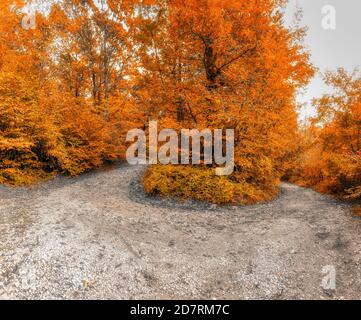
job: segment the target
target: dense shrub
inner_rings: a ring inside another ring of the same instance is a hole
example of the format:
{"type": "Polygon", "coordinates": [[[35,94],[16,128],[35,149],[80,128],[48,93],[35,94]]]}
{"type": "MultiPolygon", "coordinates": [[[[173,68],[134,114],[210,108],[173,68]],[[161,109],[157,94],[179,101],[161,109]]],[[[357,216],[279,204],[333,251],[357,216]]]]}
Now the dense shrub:
{"type": "Polygon", "coordinates": [[[190,199],[205,201],[216,204],[253,204],[260,201],[266,201],[271,199],[277,195],[278,189],[276,185],[272,185],[269,190],[266,190],[257,183],[252,184],[245,181],[236,181],[229,176],[219,176],[215,175],[215,168],[184,166],[166,166],[156,165],[148,168],[143,178],[145,191],[151,194],[155,194],[164,197],[169,196],[185,200],[190,199]]]}
{"type": "Polygon", "coordinates": [[[0,124],[0,183],[19,185],[33,183],[39,178],[43,178],[54,173],[66,173],[72,175],[77,175],[89,170],[100,166],[109,161],[114,161],[120,157],[120,137],[112,123],[106,120],[90,108],[80,104],[74,99],[63,95],[61,99],[56,96],[42,97],[44,93],[39,88],[36,79],[0,72],[0,111],[1,115],[0,124]]]}

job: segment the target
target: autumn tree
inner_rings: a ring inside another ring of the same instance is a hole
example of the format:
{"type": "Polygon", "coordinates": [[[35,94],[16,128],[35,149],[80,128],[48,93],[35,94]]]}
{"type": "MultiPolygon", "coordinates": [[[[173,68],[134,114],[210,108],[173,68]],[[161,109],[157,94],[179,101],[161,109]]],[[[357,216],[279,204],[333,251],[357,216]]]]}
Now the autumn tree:
{"type": "Polygon", "coordinates": [[[348,73],[343,69],[339,69],[336,73],[328,72],[324,76],[326,84],[334,89],[332,94],[326,94],[321,98],[313,101],[318,111],[318,116],[312,122],[306,133],[308,137],[307,149],[301,154],[299,166],[295,180],[305,185],[314,187],[321,192],[331,193],[349,198],[356,199],[361,198],[361,78],[358,72],[348,73]]]}
{"type": "Polygon", "coordinates": [[[1,32],[0,91],[2,99],[0,103],[1,118],[0,137],[0,181],[15,184],[29,183],[50,173],[64,172],[72,175],[76,175],[120,158],[123,146],[120,140],[127,130],[127,124],[131,127],[139,122],[136,111],[127,97],[129,93],[125,64],[129,57],[130,52],[120,51],[125,48],[124,23],[123,13],[117,18],[110,18],[110,12],[115,12],[120,9],[117,2],[97,2],[97,7],[92,1],[62,1],[50,7],[50,12],[38,12],[36,18],[36,28],[27,30],[21,28],[23,1],[2,1],[0,28],[1,32]],[[134,116],[134,120],[129,118],[130,114],[134,116]]]}
{"type": "MultiPolygon", "coordinates": [[[[301,43],[305,31],[300,29],[291,31],[283,27],[282,18],[282,1],[259,0],[255,1],[174,1],[158,1],[157,5],[143,8],[138,36],[141,45],[139,53],[142,58],[143,76],[140,80],[138,93],[141,104],[145,106],[149,118],[158,120],[162,127],[183,128],[214,128],[235,130],[235,172],[229,179],[239,184],[238,202],[249,202],[266,199],[277,192],[277,184],[284,168],[284,164],[294,152],[292,147],[297,128],[295,96],[298,89],[305,85],[313,74],[313,70],[308,61],[308,55],[304,50],[301,43]]],[[[148,180],[147,189],[151,191],[158,191],[162,188],[148,180]]],[[[150,175],[153,180],[160,181],[154,175],[150,175]]]]}

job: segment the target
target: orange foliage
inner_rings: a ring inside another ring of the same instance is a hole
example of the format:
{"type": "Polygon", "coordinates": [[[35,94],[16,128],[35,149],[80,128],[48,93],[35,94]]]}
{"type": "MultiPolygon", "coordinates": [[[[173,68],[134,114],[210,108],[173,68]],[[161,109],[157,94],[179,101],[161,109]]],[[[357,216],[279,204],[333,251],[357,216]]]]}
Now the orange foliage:
{"type": "Polygon", "coordinates": [[[264,185],[251,184],[244,180],[235,182],[232,177],[226,176],[217,176],[214,171],[205,167],[185,166],[181,165],[175,166],[162,166],[156,165],[149,168],[146,172],[143,179],[145,191],[150,194],[154,194],[162,196],[173,196],[183,200],[192,199],[200,201],[206,201],[210,203],[221,205],[234,204],[240,205],[253,204],[270,200],[278,194],[278,190],[277,185],[272,185],[266,190],[264,185]]]}
{"type": "Polygon", "coordinates": [[[288,172],[299,149],[295,97],[297,90],[306,85],[314,72],[302,44],[304,29],[288,30],[282,24],[282,10],[286,1],[278,0],[154,0],[98,1],[64,0],[56,2],[45,15],[36,14],[36,29],[24,30],[20,27],[22,1],[3,0],[1,4],[0,37],[0,113],[0,183],[25,184],[51,173],[65,173],[75,175],[123,157],[125,149],[124,137],[129,129],[146,127],[147,120],[157,120],[160,128],[235,129],[235,169],[233,175],[220,179],[211,174],[208,167],[171,168],[156,167],[147,173],[154,181],[145,181],[146,189],[164,194],[181,193],[183,197],[209,200],[206,195],[213,186],[225,189],[216,202],[250,203],[267,199],[275,195],[280,177],[288,172]],[[153,182],[170,176],[180,182],[179,188],[165,191],[153,182]],[[193,181],[186,178],[188,170],[194,175],[193,181]]]}
{"type": "Polygon", "coordinates": [[[114,32],[111,28],[119,30],[120,22],[116,26],[108,19],[95,10],[93,15],[78,1],[63,1],[61,7],[54,5],[49,16],[44,17],[37,13],[35,30],[25,30],[21,28],[22,15],[20,9],[23,3],[19,0],[18,7],[14,7],[15,1],[1,1],[0,42],[0,115],[0,183],[21,184],[31,183],[52,173],[65,173],[76,175],[109,162],[119,159],[124,151],[121,141],[128,129],[138,125],[141,118],[134,108],[131,101],[126,100],[128,84],[123,78],[127,69],[125,65],[119,70],[110,64],[119,64],[129,58],[129,53],[122,53],[120,47],[113,42],[119,35],[123,40],[124,34],[114,32]],[[109,30],[109,37],[100,37],[105,29],[109,30]],[[94,38],[94,43],[87,43],[88,37],[94,38]],[[105,45],[107,52],[100,52],[105,45]]]}
{"type": "MultiPolygon", "coordinates": [[[[296,156],[297,146],[294,142],[297,134],[297,123],[294,100],[297,89],[305,85],[313,74],[313,70],[302,47],[303,30],[289,31],[282,26],[281,2],[268,0],[250,1],[197,1],[175,0],[171,1],[157,1],[159,7],[146,10],[142,16],[138,38],[143,45],[140,49],[144,71],[137,92],[141,106],[146,106],[146,113],[149,118],[157,121],[164,128],[235,129],[235,172],[229,179],[235,183],[262,190],[266,196],[274,193],[274,189],[292,159],[296,156]]],[[[194,192],[195,199],[203,192],[201,184],[194,192]]],[[[159,191],[159,187],[150,181],[146,181],[146,185],[154,185],[153,189],[159,191]]],[[[153,178],[158,169],[148,174],[153,178]]],[[[198,175],[203,175],[202,167],[198,175]]],[[[164,168],[166,175],[169,169],[164,168]]]]}
{"type": "Polygon", "coordinates": [[[319,116],[313,120],[313,124],[307,131],[305,150],[301,157],[299,166],[293,179],[305,185],[314,187],[319,191],[339,195],[347,199],[361,199],[361,85],[361,78],[355,73],[351,75],[347,74],[343,69],[339,69],[336,73],[327,73],[325,79],[327,84],[334,87],[336,93],[331,95],[327,95],[315,102],[319,112],[319,116]]]}

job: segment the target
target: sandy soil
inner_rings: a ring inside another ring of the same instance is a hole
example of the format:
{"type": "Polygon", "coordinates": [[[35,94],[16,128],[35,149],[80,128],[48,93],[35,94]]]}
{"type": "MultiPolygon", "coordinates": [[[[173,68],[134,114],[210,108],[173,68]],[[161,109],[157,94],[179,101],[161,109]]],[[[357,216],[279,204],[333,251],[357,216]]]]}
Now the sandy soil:
{"type": "Polygon", "coordinates": [[[112,170],[93,173],[74,179],[60,178],[36,187],[15,189],[0,187],[0,298],[31,299],[132,299],[140,298],[201,299],[215,298],[224,299],[334,299],[361,298],[361,220],[352,216],[350,209],[347,205],[318,194],[311,190],[283,183],[280,198],[270,203],[247,207],[222,208],[194,202],[180,203],[174,200],[151,198],[144,194],[138,182],[142,169],[124,165],[112,170]],[[336,268],[336,290],[324,289],[321,285],[323,267],[330,265],[336,268]]]}

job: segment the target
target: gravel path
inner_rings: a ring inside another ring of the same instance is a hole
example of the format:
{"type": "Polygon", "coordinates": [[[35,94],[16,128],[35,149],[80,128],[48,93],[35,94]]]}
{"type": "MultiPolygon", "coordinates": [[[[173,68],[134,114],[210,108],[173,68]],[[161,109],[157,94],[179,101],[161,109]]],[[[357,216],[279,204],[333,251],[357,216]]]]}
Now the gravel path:
{"type": "Polygon", "coordinates": [[[177,299],[189,298],[200,299],[332,299],[361,298],[361,220],[353,217],[348,206],[309,190],[283,183],[280,198],[270,203],[247,207],[222,208],[193,202],[181,203],[175,201],[150,198],[144,194],[138,182],[142,169],[124,165],[111,170],[92,173],[75,179],[59,178],[37,187],[13,189],[0,187],[0,298],[33,299],[138,299],[162,298],[177,299]],[[323,267],[329,265],[336,267],[336,290],[325,290],[321,285],[323,267]]]}

